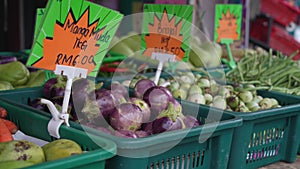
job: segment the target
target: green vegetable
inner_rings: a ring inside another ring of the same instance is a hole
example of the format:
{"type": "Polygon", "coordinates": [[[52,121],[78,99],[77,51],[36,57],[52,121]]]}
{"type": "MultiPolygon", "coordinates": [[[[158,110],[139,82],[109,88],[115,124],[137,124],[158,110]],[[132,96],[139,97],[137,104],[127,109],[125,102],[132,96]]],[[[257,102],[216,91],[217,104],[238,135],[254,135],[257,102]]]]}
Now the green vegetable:
{"type": "Polygon", "coordinates": [[[194,84],[190,87],[188,94],[189,95],[198,94],[202,94],[202,90],[198,85],[194,84]]]}
{"type": "Polygon", "coordinates": [[[172,91],[172,96],[173,94],[174,98],[181,98],[179,99],[185,100],[187,97],[187,91],[181,88],[180,89],[172,91]]]}
{"type": "Polygon", "coordinates": [[[8,82],[6,81],[0,81],[0,91],[5,90],[10,90],[15,88],[8,82]]]}
{"type": "Polygon", "coordinates": [[[44,84],[46,77],[45,71],[43,70],[39,70],[35,72],[31,72],[30,75],[29,79],[25,86],[29,87],[42,86],[44,84]]]}
{"type": "Polygon", "coordinates": [[[239,97],[244,103],[248,103],[252,101],[253,100],[253,96],[251,92],[249,91],[244,91],[240,93],[239,92],[239,97]]]}
{"type": "Polygon", "coordinates": [[[271,49],[268,53],[261,50],[257,50],[256,52],[248,53],[237,63],[237,67],[226,74],[226,76],[229,81],[242,83],[243,84],[255,84],[255,89],[253,86],[249,86],[246,90],[251,90],[266,89],[291,94],[300,94],[300,71],[299,64],[293,60],[293,58],[297,52],[289,56],[285,56],[278,52],[276,56],[273,55],[271,49]]]}
{"type": "Polygon", "coordinates": [[[235,95],[232,95],[226,98],[227,103],[232,109],[236,108],[239,104],[240,102],[239,98],[235,95]]]}
{"type": "Polygon", "coordinates": [[[12,62],[5,64],[0,65],[0,81],[6,81],[10,83],[14,86],[17,86],[26,84],[29,78],[30,73],[26,66],[22,63],[18,61],[14,61],[16,62],[12,62]]]}
{"type": "Polygon", "coordinates": [[[225,110],[227,106],[226,101],[225,99],[219,96],[217,96],[213,99],[213,103],[212,106],[217,108],[225,110]]]}
{"type": "Polygon", "coordinates": [[[209,85],[211,85],[209,80],[205,78],[202,78],[198,80],[197,85],[202,88],[209,87],[211,86],[209,85]]]}
{"type": "Polygon", "coordinates": [[[206,102],[205,98],[202,94],[198,93],[194,93],[194,94],[189,95],[187,98],[188,101],[193,102],[199,104],[205,104],[206,102]]]}
{"type": "Polygon", "coordinates": [[[268,109],[272,108],[273,104],[273,101],[269,98],[265,98],[259,102],[259,106],[260,105],[262,109],[268,109]]]}
{"type": "Polygon", "coordinates": [[[206,104],[208,104],[212,103],[213,99],[213,96],[210,94],[206,93],[205,95],[204,93],[204,99],[205,97],[206,104]]]}

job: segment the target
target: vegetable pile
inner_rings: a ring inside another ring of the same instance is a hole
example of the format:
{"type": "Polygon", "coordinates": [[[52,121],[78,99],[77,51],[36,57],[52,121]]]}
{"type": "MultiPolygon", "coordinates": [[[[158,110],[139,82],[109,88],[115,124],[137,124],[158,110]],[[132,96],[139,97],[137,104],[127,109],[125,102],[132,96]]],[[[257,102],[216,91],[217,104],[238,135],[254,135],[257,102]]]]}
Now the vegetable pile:
{"type": "MultiPolygon", "coordinates": [[[[68,108],[71,120],[107,133],[122,137],[138,138],[169,131],[200,126],[200,122],[193,116],[183,114],[181,104],[173,97],[171,92],[166,87],[158,86],[151,80],[146,79],[138,82],[135,87],[133,96],[129,97],[127,88],[119,83],[114,83],[108,88],[103,88],[101,83],[95,85],[93,81],[86,79],[76,79],[73,83],[70,103],[68,108]]],[[[54,103],[58,110],[61,110],[66,79],[62,76],[58,76],[58,77],[50,79],[45,83],[43,95],[54,103]]],[[[40,103],[40,99],[38,98],[28,104],[43,111],[49,112],[48,108],[44,105],[40,103]]]]}
{"type": "MultiPolygon", "coordinates": [[[[194,74],[191,72],[178,72],[178,74],[172,77],[164,78],[161,77],[159,81],[159,85],[169,82],[168,88],[172,94],[174,98],[188,101],[196,103],[210,106],[225,110],[231,111],[242,112],[250,112],[267,109],[279,107],[280,106],[277,100],[273,98],[264,98],[257,94],[255,86],[250,84],[248,85],[235,84],[231,85],[226,85],[217,83],[214,79],[207,75],[194,74]]],[[[130,82],[129,87],[131,87],[138,84],[148,78],[145,76],[138,76],[130,82]]],[[[153,77],[149,78],[152,79],[153,77]]]]}
{"type": "Polygon", "coordinates": [[[288,57],[278,52],[277,51],[277,55],[273,55],[272,50],[269,51],[269,53],[260,48],[256,50],[251,50],[247,51],[245,56],[237,63],[237,67],[226,74],[227,79],[232,82],[238,82],[242,84],[252,84],[256,86],[256,89],[264,89],[276,91],[291,94],[300,95],[300,67],[298,63],[292,59],[296,53],[288,57]]]}
{"type": "Polygon", "coordinates": [[[22,62],[13,60],[5,60],[7,61],[2,64],[0,64],[0,72],[1,70],[0,79],[0,90],[11,90],[17,88],[24,88],[29,87],[42,86],[44,83],[46,77],[45,72],[44,70],[39,70],[31,72],[29,70],[22,62]]]}
{"type": "Polygon", "coordinates": [[[6,118],[8,114],[7,110],[0,106],[0,168],[5,168],[10,169],[17,168],[21,168],[38,164],[49,161],[60,159],[79,154],[83,152],[79,144],[72,140],[66,139],[60,139],[49,142],[42,146],[40,146],[30,141],[24,140],[20,140],[13,136],[19,129],[17,125],[13,122],[7,119],[6,118]]]}
{"type": "Polygon", "coordinates": [[[81,123],[86,125],[117,136],[129,138],[138,138],[173,130],[195,127],[201,123],[194,117],[189,115],[183,115],[181,104],[175,99],[167,88],[160,86],[156,86],[153,81],[146,79],[137,83],[134,89],[135,91],[133,96],[129,98],[127,89],[122,85],[118,83],[113,83],[110,89],[99,89],[90,93],[82,112],[82,113],[85,118],[81,123]]]}

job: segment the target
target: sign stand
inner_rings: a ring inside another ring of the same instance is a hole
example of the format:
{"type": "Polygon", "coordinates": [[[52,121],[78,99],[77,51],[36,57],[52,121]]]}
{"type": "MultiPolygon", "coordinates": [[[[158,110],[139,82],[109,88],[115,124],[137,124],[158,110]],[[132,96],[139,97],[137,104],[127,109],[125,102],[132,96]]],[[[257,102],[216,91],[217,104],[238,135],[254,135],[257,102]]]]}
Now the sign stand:
{"type": "Polygon", "coordinates": [[[87,74],[87,69],[80,68],[62,65],[56,65],[55,74],[58,75],[63,75],[67,76],[67,81],[65,90],[63,103],[62,107],[62,111],[61,113],[59,112],[51,101],[46,99],[41,99],[42,104],[46,104],[49,109],[51,113],[52,117],[48,124],[48,131],[51,136],[58,138],[60,138],[59,131],[60,126],[64,123],[68,126],[70,126],[69,123],[69,116],[68,111],[67,113],[70,98],[71,92],[72,83],[74,78],[86,78],[87,74]]]}
{"type": "Polygon", "coordinates": [[[155,76],[154,83],[157,85],[160,78],[161,73],[163,68],[164,63],[167,62],[175,62],[175,55],[170,54],[162,53],[153,52],[151,56],[152,59],[160,61],[159,62],[158,66],[155,76]]]}
{"type": "Polygon", "coordinates": [[[221,39],[221,42],[220,43],[225,45],[228,53],[229,59],[229,61],[225,59],[222,59],[222,61],[232,69],[234,69],[236,66],[236,64],[231,51],[230,44],[234,43],[233,42],[233,40],[231,39],[221,39]]]}

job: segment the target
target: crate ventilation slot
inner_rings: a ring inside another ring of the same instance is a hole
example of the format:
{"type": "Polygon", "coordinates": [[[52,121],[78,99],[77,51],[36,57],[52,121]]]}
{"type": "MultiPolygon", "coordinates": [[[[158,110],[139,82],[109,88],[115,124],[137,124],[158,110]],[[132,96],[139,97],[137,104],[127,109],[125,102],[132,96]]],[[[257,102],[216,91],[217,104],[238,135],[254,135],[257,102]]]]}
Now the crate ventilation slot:
{"type": "Polygon", "coordinates": [[[256,161],[267,158],[277,156],[279,152],[280,147],[280,143],[284,136],[284,129],[282,128],[270,128],[272,129],[268,129],[253,133],[250,139],[249,146],[250,151],[248,151],[246,159],[246,163],[250,163],[256,161]]]}
{"type": "Polygon", "coordinates": [[[185,169],[190,168],[188,169],[198,168],[201,166],[203,166],[205,155],[205,150],[201,151],[195,152],[194,153],[190,153],[186,155],[181,155],[175,156],[166,160],[162,160],[157,162],[150,163],[152,164],[146,169],[185,169]]]}

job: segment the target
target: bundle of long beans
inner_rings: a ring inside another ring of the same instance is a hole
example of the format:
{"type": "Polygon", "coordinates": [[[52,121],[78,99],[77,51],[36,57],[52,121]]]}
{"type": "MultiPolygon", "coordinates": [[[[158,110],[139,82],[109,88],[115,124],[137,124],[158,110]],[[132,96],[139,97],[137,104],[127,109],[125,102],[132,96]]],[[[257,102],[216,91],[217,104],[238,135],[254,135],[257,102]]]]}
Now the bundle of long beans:
{"type": "Polygon", "coordinates": [[[235,82],[242,84],[252,84],[256,86],[256,89],[265,89],[270,90],[277,91],[290,94],[300,95],[300,68],[299,63],[292,59],[297,53],[298,51],[289,56],[286,56],[279,52],[274,56],[271,48],[268,53],[261,49],[256,50],[252,50],[246,53],[244,57],[237,63],[237,68],[230,70],[226,75],[228,81],[235,82]]]}

